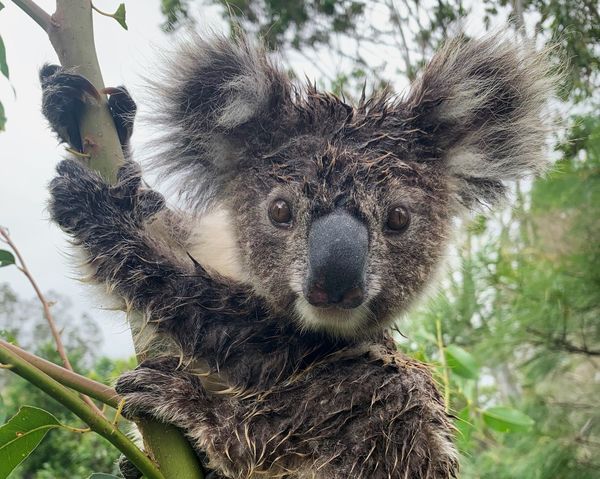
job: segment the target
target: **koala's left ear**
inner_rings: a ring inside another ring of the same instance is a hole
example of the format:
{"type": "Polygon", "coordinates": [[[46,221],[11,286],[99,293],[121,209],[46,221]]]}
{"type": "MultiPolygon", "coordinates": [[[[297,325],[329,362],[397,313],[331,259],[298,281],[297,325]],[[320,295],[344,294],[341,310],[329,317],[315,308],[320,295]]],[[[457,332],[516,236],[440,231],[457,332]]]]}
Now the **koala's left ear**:
{"type": "Polygon", "coordinates": [[[443,166],[455,185],[460,201],[467,206],[473,206],[477,203],[491,204],[504,196],[506,189],[504,181],[517,179],[542,170],[547,163],[543,149],[549,128],[541,116],[555,83],[549,73],[549,64],[545,55],[536,52],[533,46],[523,41],[508,40],[498,34],[479,40],[457,39],[448,43],[434,57],[413,85],[403,106],[407,110],[408,122],[417,133],[415,142],[419,157],[440,159],[443,166]]]}

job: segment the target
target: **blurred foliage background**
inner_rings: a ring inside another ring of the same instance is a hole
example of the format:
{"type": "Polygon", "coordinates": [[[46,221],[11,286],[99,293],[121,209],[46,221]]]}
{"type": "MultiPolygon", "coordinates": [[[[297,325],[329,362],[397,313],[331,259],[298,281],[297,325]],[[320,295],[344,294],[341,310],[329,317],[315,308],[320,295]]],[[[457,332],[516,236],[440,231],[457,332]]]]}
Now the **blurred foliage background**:
{"type": "MultiPolygon", "coordinates": [[[[488,30],[507,23],[515,36],[525,35],[541,47],[552,44],[555,64],[565,71],[559,97],[549,112],[563,121],[548,146],[556,162],[546,177],[514,186],[513,208],[468,218],[466,227],[457,224],[457,246],[450,252],[449,265],[437,289],[417,309],[397,323],[399,348],[420,359],[432,363],[457,425],[463,478],[526,479],[597,478],[600,470],[600,122],[600,16],[594,0],[486,0],[482,2],[399,0],[360,1],[356,0],[161,0],[165,31],[170,34],[193,22],[196,14],[207,5],[221,5],[224,21],[263,37],[269,46],[289,58],[297,56],[312,63],[321,74],[321,85],[349,98],[357,96],[365,83],[374,89],[387,82],[401,90],[445,38],[459,31],[465,22],[479,22],[488,30]],[[402,62],[385,62],[393,55],[402,62]]],[[[96,435],[77,436],[60,430],[52,441],[47,441],[10,477],[25,478],[83,477],[95,470],[112,471],[118,453],[96,435]]],[[[60,300],[63,309],[54,313],[66,328],[65,337],[75,368],[98,380],[109,381],[134,363],[95,357],[89,345],[92,320],[69,321],[68,301],[60,300]]],[[[0,287],[0,323],[23,347],[55,361],[53,346],[36,333],[42,321],[37,305],[15,297],[8,286],[0,287]]],[[[3,415],[14,414],[24,398],[67,421],[68,415],[34,388],[13,375],[1,375],[3,415]]]]}

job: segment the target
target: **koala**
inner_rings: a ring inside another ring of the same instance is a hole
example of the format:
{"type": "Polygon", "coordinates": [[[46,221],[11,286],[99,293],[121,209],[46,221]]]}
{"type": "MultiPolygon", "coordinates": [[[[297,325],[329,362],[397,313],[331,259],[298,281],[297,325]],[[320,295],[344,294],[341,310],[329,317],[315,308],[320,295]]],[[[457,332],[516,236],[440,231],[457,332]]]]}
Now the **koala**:
{"type": "MultiPolygon", "coordinates": [[[[442,479],[458,477],[458,464],[451,421],[428,367],[398,352],[386,331],[430,285],[443,259],[456,216],[482,205],[496,205],[506,194],[509,182],[543,169],[546,128],[541,114],[552,87],[546,59],[531,46],[496,35],[474,40],[459,38],[448,42],[432,59],[405,95],[397,96],[388,89],[351,104],[328,92],[293,82],[261,46],[240,34],[234,38],[195,36],[180,45],[154,83],[157,112],[153,120],[162,130],[154,166],[178,187],[187,207],[175,209],[142,181],[140,166],[128,157],[115,184],[109,184],[78,160],[62,160],[50,185],[50,216],[83,251],[90,278],[121,299],[127,310],[140,312],[144,319],[139,336],[169,342],[161,353],[121,376],[115,388],[125,399],[124,415],[131,418],[146,416],[180,427],[214,476],[235,479],[270,477],[297,479],[442,479]]],[[[71,71],[48,65],[41,70],[43,111],[60,140],[81,149],[77,120],[86,101],[98,101],[88,81],[71,71]]],[[[108,106],[126,153],[136,106],[124,87],[109,90],[108,106]]]]}

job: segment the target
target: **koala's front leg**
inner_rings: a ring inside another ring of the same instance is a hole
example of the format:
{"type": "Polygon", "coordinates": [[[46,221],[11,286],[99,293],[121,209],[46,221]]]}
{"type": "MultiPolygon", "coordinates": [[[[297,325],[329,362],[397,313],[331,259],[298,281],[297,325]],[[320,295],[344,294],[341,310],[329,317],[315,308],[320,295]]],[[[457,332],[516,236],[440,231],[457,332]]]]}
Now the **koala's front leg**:
{"type": "MultiPolygon", "coordinates": [[[[244,304],[244,292],[230,285],[222,284],[213,279],[187,256],[182,246],[175,255],[173,244],[174,238],[158,238],[151,228],[154,221],[167,221],[172,213],[166,208],[163,197],[158,193],[143,187],[139,169],[136,163],[130,162],[120,170],[116,185],[109,185],[97,174],[73,160],[65,160],[57,166],[58,176],[51,182],[49,210],[53,220],[83,248],[92,271],[92,279],[106,285],[132,308],[146,313],[150,320],[161,324],[177,318],[202,322],[205,315],[219,307],[226,311],[240,312],[240,304],[244,304]]],[[[174,230],[183,225],[172,224],[174,230]]]]}

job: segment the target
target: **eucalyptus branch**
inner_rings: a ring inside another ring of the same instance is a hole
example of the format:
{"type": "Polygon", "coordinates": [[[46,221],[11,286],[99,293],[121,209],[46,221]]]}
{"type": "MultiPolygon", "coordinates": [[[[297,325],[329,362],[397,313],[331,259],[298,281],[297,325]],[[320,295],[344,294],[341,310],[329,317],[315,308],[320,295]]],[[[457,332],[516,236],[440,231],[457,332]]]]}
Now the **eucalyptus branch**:
{"type": "MultiPolygon", "coordinates": [[[[74,371],[65,349],[62,339],[55,322],[50,309],[50,304],[46,299],[26,264],[23,257],[16,245],[12,240],[6,228],[0,226],[0,236],[12,250],[16,256],[18,261],[17,267],[27,278],[34,290],[42,306],[44,316],[47,322],[54,340],[57,351],[63,363],[65,370],[74,371]]],[[[102,415],[101,410],[95,405],[91,399],[82,393],[81,397],[95,412],[102,415]]]]}
{"type": "MultiPolygon", "coordinates": [[[[41,9],[30,0],[13,0],[13,2],[38,23],[46,32],[58,56],[62,66],[73,69],[88,79],[100,93],[104,87],[102,76],[97,57],[94,41],[91,0],[57,0],[55,12],[47,22],[41,9]]],[[[112,117],[105,101],[97,104],[86,104],[80,123],[80,129],[84,155],[78,158],[100,174],[108,181],[114,182],[119,168],[124,162],[123,152],[117,135],[112,117]]],[[[145,419],[138,423],[147,450],[159,463],[166,477],[184,477],[191,479],[203,479],[202,468],[195,453],[181,432],[176,427],[145,419]]]]}
{"type": "Polygon", "coordinates": [[[31,0],[13,0],[14,3],[20,8],[40,26],[43,30],[48,31],[50,27],[52,20],[49,14],[47,13],[34,2],[31,0]]]}
{"type": "Polygon", "coordinates": [[[112,423],[94,411],[74,393],[20,357],[10,349],[0,345],[0,361],[13,367],[9,370],[17,374],[49,395],[72,412],[88,425],[90,429],[104,437],[128,458],[147,479],[165,479],[161,473],[150,459],[124,434],[112,423]]]}
{"type": "Polygon", "coordinates": [[[103,384],[85,377],[28,352],[6,341],[0,339],[0,347],[7,349],[16,354],[22,359],[46,374],[61,384],[69,388],[84,394],[112,407],[117,408],[121,399],[114,389],[103,384]]]}

